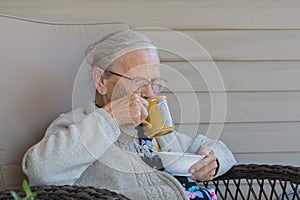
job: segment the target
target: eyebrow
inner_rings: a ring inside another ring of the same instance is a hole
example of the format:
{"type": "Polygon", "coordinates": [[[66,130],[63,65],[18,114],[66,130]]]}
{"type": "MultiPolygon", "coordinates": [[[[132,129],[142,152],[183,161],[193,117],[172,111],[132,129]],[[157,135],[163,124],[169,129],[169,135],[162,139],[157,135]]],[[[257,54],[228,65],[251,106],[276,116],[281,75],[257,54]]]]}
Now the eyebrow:
{"type": "Polygon", "coordinates": [[[129,80],[140,79],[148,80],[149,81],[160,80],[161,78],[160,77],[151,79],[152,80],[149,80],[143,77],[131,77],[120,74],[112,71],[107,71],[107,72],[117,76],[125,78],[129,80]]]}
{"type": "Polygon", "coordinates": [[[124,75],[122,75],[118,73],[116,73],[112,71],[106,71],[114,75],[125,78],[129,80],[133,80],[135,78],[131,78],[124,75]]]}

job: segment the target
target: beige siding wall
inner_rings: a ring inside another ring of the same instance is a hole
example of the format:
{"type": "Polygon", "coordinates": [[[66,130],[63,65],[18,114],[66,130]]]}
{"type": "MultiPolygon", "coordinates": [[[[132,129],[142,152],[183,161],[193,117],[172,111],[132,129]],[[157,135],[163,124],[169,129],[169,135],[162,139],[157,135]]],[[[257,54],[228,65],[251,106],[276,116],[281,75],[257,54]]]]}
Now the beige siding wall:
{"type": "MultiPolygon", "coordinates": [[[[144,0],[112,1],[53,1],[43,2],[31,0],[24,2],[9,0],[1,0],[0,5],[0,13],[15,15],[46,21],[63,22],[102,22],[123,21],[135,28],[146,27],[160,27],[174,29],[192,38],[204,47],[215,62],[224,82],[227,99],[226,105],[227,111],[224,128],[220,137],[233,151],[239,163],[275,163],[300,165],[300,18],[300,2],[291,0],[281,1],[268,0],[264,1],[241,1],[237,0],[217,1],[191,1],[148,1],[144,0]]],[[[166,72],[165,76],[172,84],[172,90],[178,92],[177,96],[165,90],[165,94],[169,96],[175,123],[181,130],[190,134],[196,130],[201,134],[207,131],[211,116],[211,97],[224,94],[217,88],[213,87],[209,89],[205,82],[206,79],[214,79],[215,74],[208,74],[200,79],[193,66],[178,56],[162,53],[161,58],[164,64],[171,67],[185,77],[181,80],[174,74],[166,72]],[[200,118],[192,103],[193,99],[198,99],[200,110],[200,118]],[[179,105],[176,99],[183,99],[180,103],[182,109],[177,109],[179,105]],[[191,86],[180,83],[186,83],[187,79],[191,86]]],[[[169,47],[176,49],[185,49],[186,59],[191,60],[200,66],[200,71],[211,63],[206,57],[199,54],[183,42],[178,42],[175,37],[169,47]]],[[[142,31],[155,37],[156,42],[164,42],[165,38],[169,38],[169,32],[165,30],[146,30],[142,31]]],[[[220,125],[221,121],[216,120],[212,122],[212,127],[220,125]]]]}

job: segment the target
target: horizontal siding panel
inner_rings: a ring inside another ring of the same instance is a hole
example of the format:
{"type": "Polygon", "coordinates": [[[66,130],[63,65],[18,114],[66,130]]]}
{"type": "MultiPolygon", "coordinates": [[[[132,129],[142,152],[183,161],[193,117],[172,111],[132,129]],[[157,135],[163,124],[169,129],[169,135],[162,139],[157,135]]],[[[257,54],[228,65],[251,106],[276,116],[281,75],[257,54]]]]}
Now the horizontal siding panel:
{"type": "Polygon", "coordinates": [[[295,152],[297,153],[269,153],[249,154],[234,154],[234,155],[236,159],[239,164],[243,163],[244,164],[248,164],[252,163],[259,164],[280,164],[285,165],[300,166],[300,152],[295,152]]]}
{"type": "Polygon", "coordinates": [[[89,1],[73,0],[72,2],[55,0],[49,1],[38,1],[32,0],[24,1],[2,0],[0,4],[0,12],[3,13],[50,21],[101,22],[123,21],[135,27],[143,27],[145,26],[158,27],[194,29],[202,28],[209,29],[261,29],[296,28],[300,28],[300,2],[292,0],[278,1],[269,0],[261,1],[241,1],[235,0],[223,1],[199,0],[179,1],[158,1],[134,0],[125,1],[121,0],[109,1],[89,1]]]}
{"type": "MultiPolygon", "coordinates": [[[[224,124],[222,131],[218,135],[220,140],[224,142],[233,153],[267,153],[286,152],[284,153],[293,152],[300,152],[300,147],[299,143],[300,139],[300,122],[296,123],[251,123],[229,124],[224,124]]],[[[205,135],[210,138],[217,139],[216,134],[207,132],[208,128],[208,124],[181,124],[176,126],[176,128],[179,132],[184,133],[192,137],[194,137],[196,133],[205,135]]],[[[210,124],[213,130],[217,130],[219,125],[214,124],[210,124]]]]}
{"type": "Polygon", "coordinates": [[[243,92],[233,93],[227,92],[226,95],[227,102],[224,103],[224,93],[162,93],[162,95],[167,95],[169,98],[171,110],[174,122],[179,123],[206,123],[210,122],[223,122],[224,106],[227,109],[225,122],[248,122],[285,121],[300,121],[300,92],[287,92],[283,93],[277,92],[243,92]],[[211,102],[214,102],[214,114],[211,121],[211,102]]]}
{"type": "Polygon", "coordinates": [[[165,51],[170,51],[173,53],[163,53],[161,50],[161,59],[164,61],[175,61],[182,60],[181,56],[188,60],[211,60],[210,57],[214,60],[300,60],[300,30],[223,30],[201,31],[202,30],[176,32],[168,30],[141,29],[140,31],[150,37],[158,47],[162,48],[165,51]]]}
{"type": "Polygon", "coordinates": [[[162,77],[168,81],[168,88],[174,92],[191,91],[203,92],[212,91],[210,92],[220,91],[221,87],[215,84],[218,79],[224,84],[223,91],[235,91],[269,91],[300,90],[300,61],[272,61],[260,62],[256,61],[250,62],[245,62],[239,61],[235,62],[229,61],[219,61],[215,62],[205,61],[198,61],[193,63],[185,62],[163,62],[162,64],[161,71],[162,77]],[[211,86],[207,84],[212,83],[211,86]]]}

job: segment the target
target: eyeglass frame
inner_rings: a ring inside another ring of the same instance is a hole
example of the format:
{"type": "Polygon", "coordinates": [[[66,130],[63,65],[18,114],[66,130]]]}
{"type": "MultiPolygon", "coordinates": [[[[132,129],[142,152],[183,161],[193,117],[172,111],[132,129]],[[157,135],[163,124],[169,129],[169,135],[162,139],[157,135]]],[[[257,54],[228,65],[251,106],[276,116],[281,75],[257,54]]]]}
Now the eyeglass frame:
{"type": "MultiPolygon", "coordinates": [[[[126,79],[132,81],[140,79],[138,80],[144,80],[148,82],[147,85],[144,85],[139,88],[144,87],[148,87],[149,85],[150,84],[151,84],[151,88],[153,89],[153,85],[154,85],[153,81],[161,81],[165,84],[161,86],[164,87],[166,85],[167,81],[168,80],[162,79],[153,79],[149,81],[149,80],[142,78],[131,78],[127,76],[111,71],[105,71],[105,73],[110,73],[110,74],[118,76],[126,79]]],[[[134,91],[132,92],[136,92],[136,90],[134,90],[131,88],[134,91]]],[[[158,94],[161,90],[157,92],[158,94]]],[[[138,87],[137,90],[139,89],[138,87]]]]}

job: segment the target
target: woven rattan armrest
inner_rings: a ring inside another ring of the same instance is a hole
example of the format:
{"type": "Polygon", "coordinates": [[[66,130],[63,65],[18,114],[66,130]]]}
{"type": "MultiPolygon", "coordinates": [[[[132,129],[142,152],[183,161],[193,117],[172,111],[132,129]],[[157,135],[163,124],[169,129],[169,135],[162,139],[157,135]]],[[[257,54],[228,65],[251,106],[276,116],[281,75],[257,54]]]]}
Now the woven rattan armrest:
{"type": "MultiPolygon", "coordinates": [[[[48,186],[32,187],[31,188],[32,191],[37,193],[37,198],[36,196],[35,200],[77,200],[104,200],[102,199],[111,200],[127,200],[129,199],[124,196],[108,190],[91,187],[71,186],[66,185],[64,186],[57,186],[52,185],[48,186]]],[[[0,192],[0,200],[9,200],[13,199],[10,193],[10,191],[3,191],[5,192],[0,192]]],[[[16,191],[19,195],[24,196],[24,192],[20,191],[16,191]]]]}
{"type": "Polygon", "coordinates": [[[218,199],[231,200],[229,199],[238,200],[251,199],[260,200],[265,199],[269,200],[276,199],[300,199],[300,167],[287,166],[277,165],[268,165],[246,164],[242,164],[233,167],[233,168],[223,175],[211,181],[205,182],[198,182],[199,187],[211,187],[215,189],[218,199]]]}
{"type": "MultiPolygon", "coordinates": [[[[223,175],[211,181],[198,182],[199,187],[210,187],[215,189],[218,200],[262,200],[285,199],[295,199],[300,200],[300,167],[276,165],[263,165],[250,164],[246,165],[239,165],[235,166],[223,175]]],[[[99,199],[124,200],[129,199],[124,196],[111,191],[92,187],[66,186],[43,186],[39,187],[31,187],[32,191],[38,194],[37,200],[42,200],[51,199],[55,200],[68,199],[76,199],[89,200],[93,199],[97,200],[99,199]]],[[[0,192],[0,200],[13,199],[10,194],[10,191],[0,192]]],[[[25,195],[20,189],[17,193],[21,195],[25,195]]]]}

